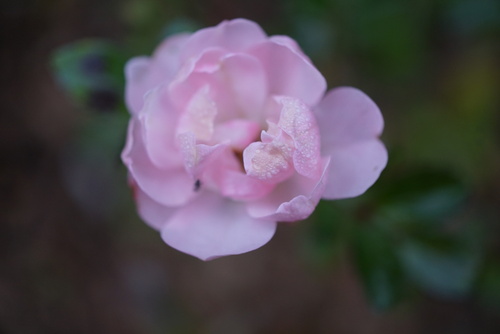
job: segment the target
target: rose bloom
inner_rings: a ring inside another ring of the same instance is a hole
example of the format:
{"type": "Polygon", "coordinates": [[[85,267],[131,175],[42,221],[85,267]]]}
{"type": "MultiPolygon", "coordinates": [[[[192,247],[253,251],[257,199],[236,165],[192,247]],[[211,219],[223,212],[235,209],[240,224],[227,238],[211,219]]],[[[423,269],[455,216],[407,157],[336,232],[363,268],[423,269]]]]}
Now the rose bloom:
{"type": "Polygon", "coordinates": [[[170,246],[204,260],[251,251],[267,243],[275,233],[277,222],[291,222],[307,218],[314,210],[320,199],[337,199],[358,196],[374,183],[387,163],[387,151],[378,138],[383,128],[383,119],[378,108],[370,98],[357,89],[346,87],[334,89],[325,94],[326,81],[293,39],[286,36],[267,36],[256,23],[243,19],[235,19],[194,33],[171,36],[162,42],[151,57],[135,57],[126,64],[126,102],[131,115],[126,144],[121,158],[127,167],[139,214],[146,223],[160,232],[163,239],[170,246]]]}

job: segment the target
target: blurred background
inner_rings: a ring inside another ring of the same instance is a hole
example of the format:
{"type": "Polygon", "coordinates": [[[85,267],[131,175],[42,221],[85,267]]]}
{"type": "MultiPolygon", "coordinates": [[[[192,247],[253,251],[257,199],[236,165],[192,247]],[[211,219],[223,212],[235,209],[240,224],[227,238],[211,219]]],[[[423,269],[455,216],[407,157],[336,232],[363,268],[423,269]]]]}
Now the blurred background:
{"type": "Polygon", "coordinates": [[[1,2],[0,102],[0,333],[284,333],[500,333],[500,48],[500,2],[496,0],[425,0],[410,2],[391,0],[297,0],[293,1],[167,0],[9,0],[1,2]],[[255,20],[270,34],[285,34],[295,38],[327,79],[329,86],[353,85],[364,91],[381,107],[386,123],[383,139],[389,150],[389,163],[378,182],[364,195],[355,199],[321,203],[311,219],[295,224],[281,224],[273,240],[259,250],[206,263],[165,246],[159,235],[138,219],[119,156],[124,140],[128,115],[123,104],[123,64],[132,56],[150,54],[161,39],[175,32],[196,30],[237,16],[255,20]]]}

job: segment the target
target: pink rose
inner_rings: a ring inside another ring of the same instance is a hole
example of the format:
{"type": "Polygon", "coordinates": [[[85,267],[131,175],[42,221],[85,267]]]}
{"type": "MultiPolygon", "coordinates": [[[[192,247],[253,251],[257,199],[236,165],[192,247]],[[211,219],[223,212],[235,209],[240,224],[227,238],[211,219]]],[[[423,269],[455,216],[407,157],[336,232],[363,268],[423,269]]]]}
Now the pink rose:
{"type": "Polygon", "coordinates": [[[126,101],[131,115],[126,146],[122,154],[135,194],[139,214],[146,223],[158,230],[166,243],[179,250],[205,260],[227,255],[244,253],[262,246],[272,238],[278,222],[291,222],[307,218],[314,210],[320,199],[337,199],[358,196],[374,183],[387,163],[387,151],[378,138],[383,128],[383,119],[378,108],[370,98],[357,89],[348,87],[333,89],[325,95],[326,85],[325,79],[293,40],[285,36],[267,36],[256,23],[242,19],[236,19],[192,33],[169,37],[157,48],[152,57],[138,57],[129,61],[126,67],[126,101]]]}

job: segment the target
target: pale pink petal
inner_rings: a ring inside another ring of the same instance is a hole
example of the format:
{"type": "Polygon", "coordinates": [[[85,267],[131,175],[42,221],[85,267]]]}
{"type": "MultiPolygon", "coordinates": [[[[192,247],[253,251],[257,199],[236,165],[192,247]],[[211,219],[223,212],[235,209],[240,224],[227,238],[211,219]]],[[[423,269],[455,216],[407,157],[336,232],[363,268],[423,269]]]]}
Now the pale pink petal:
{"type": "Polygon", "coordinates": [[[291,178],[284,182],[279,184],[269,195],[259,200],[247,203],[247,210],[250,216],[257,218],[273,220],[285,222],[291,222],[307,218],[314,210],[318,203],[324,190],[327,179],[327,175],[329,163],[329,159],[323,159],[322,166],[323,173],[316,181],[298,174],[296,174],[291,178]]]}
{"type": "Polygon", "coordinates": [[[176,206],[183,205],[196,195],[193,189],[194,180],[188,175],[183,166],[175,169],[160,169],[152,163],[144,147],[144,143],[140,131],[140,124],[136,118],[132,118],[129,124],[129,129],[127,139],[127,143],[122,153],[122,160],[127,167],[132,177],[140,188],[149,196],[164,205],[171,206],[176,206]]]}
{"type": "Polygon", "coordinates": [[[227,142],[229,146],[238,151],[242,151],[251,143],[257,140],[260,130],[260,125],[257,123],[249,120],[241,119],[235,119],[217,125],[215,129],[213,140],[215,142],[227,142]]]}
{"type": "Polygon", "coordinates": [[[255,57],[243,54],[224,54],[221,49],[211,48],[206,50],[197,58],[187,63],[184,68],[170,85],[170,95],[176,106],[180,109],[185,109],[197,93],[204,87],[209,87],[209,96],[211,100],[215,101],[218,112],[218,121],[224,121],[236,118],[243,118],[264,124],[265,119],[264,106],[267,100],[268,94],[267,79],[261,64],[255,57]]]}
{"type": "Polygon", "coordinates": [[[188,59],[199,54],[209,47],[220,47],[230,52],[234,52],[243,51],[252,45],[261,42],[267,38],[263,30],[254,22],[244,19],[235,19],[230,21],[225,21],[214,27],[202,29],[193,34],[184,47],[181,53],[182,59],[188,59]]]}
{"type": "Polygon", "coordinates": [[[157,230],[161,230],[164,225],[176,211],[178,209],[175,207],[169,207],[161,204],[154,200],[149,196],[142,191],[139,187],[135,186],[134,189],[135,199],[139,216],[145,222],[151,227],[157,230]]]}
{"type": "Polygon", "coordinates": [[[189,34],[178,34],[165,39],[155,51],[152,57],[137,57],[130,60],[125,67],[126,84],[125,93],[125,99],[130,112],[135,115],[141,110],[144,102],[144,96],[149,90],[162,83],[168,83],[179,69],[179,51],[183,44],[187,41],[189,34]]]}
{"type": "Polygon", "coordinates": [[[241,162],[228,145],[222,151],[221,149],[216,159],[212,159],[207,163],[201,175],[202,187],[210,189],[218,192],[224,196],[236,200],[241,200],[245,201],[260,198],[268,194],[274,188],[274,184],[256,179],[247,175],[242,168],[241,162]]]}
{"type": "Polygon", "coordinates": [[[181,50],[189,39],[191,35],[190,33],[180,33],[168,37],[157,47],[152,56],[155,63],[159,65],[164,70],[163,73],[168,80],[178,71],[181,64],[180,53],[181,50]]]}
{"type": "Polygon", "coordinates": [[[179,134],[189,132],[195,135],[195,138],[206,143],[211,140],[215,129],[214,121],[218,113],[217,107],[210,95],[209,86],[205,85],[200,88],[193,96],[189,102],[180,118],[179,123],[175,131],[179,134]]]}
{"type": "Polygon", "coordinates": [[[170,97],[173,102],[180,110],[184,110],[190,102],[195,94],[200,91],[203,87],[208,86],[209,93],[212,100],[216,99],[213,93],[215,87],[218,85],[217,78],[210,74],[220,69],[222,56],[226,55],[222,49],[214,48],[209,48],[196,57],[197,58],[189,59],[180,70],[169,86],[170,97]]]}
{"type": "Polygon", "coordinates": [[[374,139],[366,141],[343,145],[335,146],[325,150],[325,154],[331,157],[331,164],[329,172],[328,181],[325,191],[322,197],[326,199],[337,199],[354,197],[363,194],[378,178],[381,172],[386,166],[388,158],[387,151],[384,145],[377,139],[374,139]]]}
{"type": "Polygon", "coordinates": [[[288,36],[284,35],[274,35],[269,37],[269,41],[270,40],[278,44],[286,46],[290,49],[295,52],[309,62],[312,63],[309,57],[305,54],[304,54],[302,50],[296,41],[288,36]]]}
{"type": "Polygon", "coordinates": [[[266,41],[252,47],[248,52],[260,60],[263,65],[267,78],[270,93],[276,95],[281,95],[292,96],[311,106],[315,105],[322,97],[326,89],[326,81],[319,71],[309,62],[297,53],[293,51],[287,46],[270,41],[266,41]]]}
{"type": "Polygon", "coordinates": [[[278,136],[274,137],[271,142],[267,143],[259,142],[255,142],[249,145],[243,152],[243,160],[246,173],[253,178],[275,184],[283,181],[290,177],[295,172],[292,160],[292,156],[294,151],[292,142],[286,134],[283,133],[278,136]]]}
{"type": "Polygon", "coordinates": [[[266,74],[262,65],[257,59],[251,56],[243,54],[235,54],[227,56],[223,60],[221,66],[220,80],[222,89],[230,95],[220,94],[222,98],[232,99],[235,105],[232,110],[225,110],[225,113],[231,115],[231,117],[239,117],[265,124],[265,114],[262,112],[268,96],[268,90],[266,74]]]}
{"type": "Polygon", "coordinates": [[[207,191],[191,202],[177,211],[169,221],[163,227],[161,232],[163,240],[169,245],[181,251],[192,255],[204,260],[209,260],[223,256],[244,253],[259,248],[268,242],[275,233],[276,225],[275,221],[267,221],[251,218],[246,212],[244,204],[227,199],[207,191]]]}
{"type": "Polygon", "coordinates": [[[141,125],[141,130],[145,148],[152,163],[158,167],[163,169],[174,168],[182,166],[182,158],[176,147],[175,138],[175,132],[177,120],[179,117],[179,113],[171,103],[168,97],[168,92],[165,86],[160,86],[148,92],[145,98],[145,103],[142,112],[138,115],[138,119],[141,125]]]}
{"type": "Polygon", "coordinates": [[[382,132],[384,124],[382,116],[378,107],[369,97],[358,89],[350,87],[340,87],[329,91],[314,111],[316,115],[321,134],[322,147],[327,149],[332,145],[338,145],[368,140],[378,137],[382,132]]]}
{"type": "Polygon", "coordinates": [[[387,162],[387,152],[384,146],[377,138],[381,133],[383,128],[383,118],[376,104],[365,94],[356,88],[342,87],[330,91],[315,110],[321,133],[321,143],[322,155],[332,157],[327,186],[323,197],[327,199],[334,199],[354,197],[363,193],[376,181],[387,162]]]}
{"type": "Polygon", "coordinates": [[[220,193],[224,196],[239,201],[248,201],[264,197],[274,189],[275,185],[271,183],[262,181],[248,175],[241,171],[237,170],[225,169],[227,170],[220,170],[218,177],[218,185],[220,193]]]}
{"type": "Polygon", "coordinates": [[[178,147],[184,159],[184,167],[188,174],[195,179],[199,179],[201,175],[208,165],[218,158],[222,151],[227,148],[227,144],[220,143],[215,145],[197,144],[196,139],[194,134],[190,132],[186,132],[178,135],[177,138],[178,147]]]}
{"type": "Polygon", "coordinates": [[[143,56],[144,57],[135,57],[128,61],[125,67],[126,86],[125,87],[125,101],[128,109],[131,114],[137,114],[141,110],[145,93],[151,88],[148,79],[148,71],[151,58],[143,56]]]}
{"type": "Polygon", "coordinates": [[[279,127],[293,139],[295,149],[293,153],[293,161],[295,169],[299,174],[309,177],[316,177],[321,173],[320,164],[320,133],[314,115],[305,104],[296,98],[288,97],[277,97],[276,100],[281,104],[282,108],[278,124],[279,127]]]}

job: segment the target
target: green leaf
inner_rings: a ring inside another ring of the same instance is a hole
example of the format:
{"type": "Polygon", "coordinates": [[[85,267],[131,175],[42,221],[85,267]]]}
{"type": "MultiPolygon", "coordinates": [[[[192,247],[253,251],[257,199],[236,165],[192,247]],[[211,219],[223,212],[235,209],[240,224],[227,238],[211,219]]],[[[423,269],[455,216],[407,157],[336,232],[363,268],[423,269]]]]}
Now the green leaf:
{"type": "Polygon", "coordinates": [[[306,254],[313,263],[322,266],[330,266],[333,259],[344,247],[350,223],[349,219],[343,210],[331,202],[321,201],[314,212],[307,227],[307,232],[304,245],[306,254]]]}
{"type": "Polygon", "coordinates": [[[442,171],[434,171],[427,170],[407,175],[404,178],[394,181],[392,185],[388,185],[379,199],[380,200],[384,219],[388,219],[396,223],[413,222],[438,224],[443,222],[448,216],[456,212],[460,207],[466,197],[467,193],[465,187],[455,178],[449,173],[442,171]]]}
{"type": "Polygon", "coordinates": [[[478,293],[482,301],[488,304],[493,306],[500,307],[500,263],[491,261],[484,265],[479,277],[477,284],[478,289],[478,293]]]}
{"type": "Polygon", "coordinates": [[[123,107],[123,102],[124,78],[123,69],[126,61],[126,57],[120,49],[110,43],[100,40],[86,39],[63,46],[56,50],[53,56],[52,63],[54,72],[61,86],[66,90],[76,103],[86,108],[101,111],[113,111],[123,107]]]}
{"type": "Polygon", "coordinates": [[[354,244],[355,263],[364,287],[365,292],[370,302],[376,309],[385,310],[395,305],[401,298],[406,288],[406,281],[402,271],[391,240],[383,231],[373,226],[360,226],[357,232],[354,244]]]}
{"type": "Polygon", "coordinates": [[[399,251],[399,255],[404,269],[407,275],[414,283],[427,292],[443,297],[452,298],[457,298],[462,297],[469,293],[478,270],[480,262],[480,253],[479,248],[470,241],[451,236],[439,236],[424,240],[409,240],[401,244],[399,251]]]}

